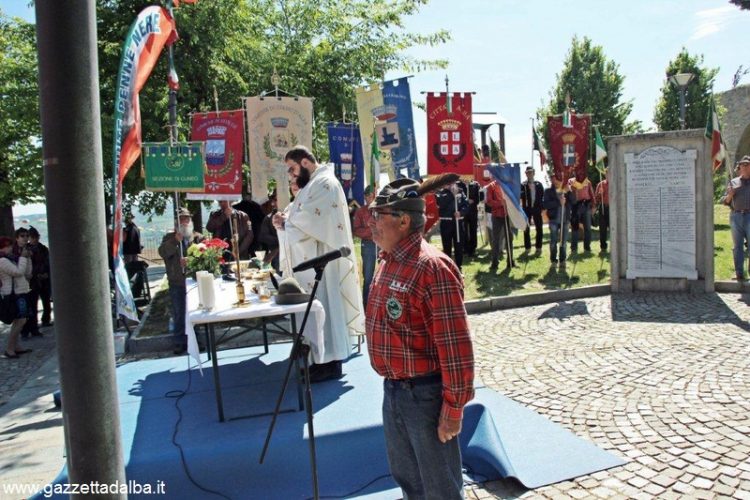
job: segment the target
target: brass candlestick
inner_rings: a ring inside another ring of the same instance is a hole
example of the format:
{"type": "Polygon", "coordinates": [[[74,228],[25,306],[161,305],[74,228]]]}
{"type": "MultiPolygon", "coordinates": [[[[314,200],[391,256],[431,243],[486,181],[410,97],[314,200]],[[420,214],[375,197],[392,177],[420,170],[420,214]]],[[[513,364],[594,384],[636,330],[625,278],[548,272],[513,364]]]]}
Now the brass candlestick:
{"type": "Polygon", "coordinates": [[[244,286],[242,282],[239,254],[238,222],[237,217],[233,214],[231,221],[233,226],[232,245],[232,251],[236,265],[236,286],[237,302],[233,305],[240,307],[248,305],[246,298],[244,286]]]}

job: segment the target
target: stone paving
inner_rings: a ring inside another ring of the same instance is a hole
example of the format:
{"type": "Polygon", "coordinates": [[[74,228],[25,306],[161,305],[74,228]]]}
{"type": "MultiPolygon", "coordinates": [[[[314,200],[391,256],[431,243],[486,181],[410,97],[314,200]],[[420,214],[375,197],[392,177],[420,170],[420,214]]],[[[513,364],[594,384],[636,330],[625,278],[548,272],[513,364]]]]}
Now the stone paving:
{"type": "Polygon", "coordinates": [[[471,317],[477,361],[477,374],[488,385],[629,462],[623,466],[530,491],[513,481],[494,482],[468,488],[468,498],[750,498],[750,312],[748,296],[721,294],[704,295],[641,293],[628,296],[602,297],[494,312],[471,317]]]}
{"type": "MultiPolygon", "coordinates": [[[[33,337],[28,340],[21,340],[23,347],[32,349],[32,353],[24,354],[17,360],[0,359],[0,415],[3,415],[3,407],[11,397],[47,359],[55,354],[55,343],[53,327],[40,327],[40,331],[45,335],[41,337],[33,337]]],[[[0,323],[0,352],[4,351],[7,344],[9,329],[8,325],[0,323]]]]}

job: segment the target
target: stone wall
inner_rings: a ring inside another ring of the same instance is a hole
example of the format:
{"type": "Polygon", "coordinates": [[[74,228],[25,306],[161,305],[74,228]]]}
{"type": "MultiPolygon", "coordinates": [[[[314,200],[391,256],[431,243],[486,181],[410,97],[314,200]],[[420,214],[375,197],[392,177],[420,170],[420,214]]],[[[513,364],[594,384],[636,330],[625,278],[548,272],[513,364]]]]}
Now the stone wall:
{"type": "Polygon", "coordinates": [[[717,101],[724,107],[725,111],[721,118],[722,133],[727,149],[729,161],[733,164],[743,156],[750,154],[750,85],[742,85],[730,90],[716,94],[717,101]]]}

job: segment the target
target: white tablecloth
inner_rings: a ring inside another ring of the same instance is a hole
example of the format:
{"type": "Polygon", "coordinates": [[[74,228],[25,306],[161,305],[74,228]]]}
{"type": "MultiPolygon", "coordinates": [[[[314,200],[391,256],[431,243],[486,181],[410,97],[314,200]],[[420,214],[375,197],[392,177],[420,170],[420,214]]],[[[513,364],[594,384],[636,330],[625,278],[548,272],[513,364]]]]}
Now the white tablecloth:
{"type": "MultiPolygon", "coordinates": [[[[295,313],[297,328],[301,328],[303,318],[307,303],[288,305],[279,305],[275,303],[275,296],[269,301],[261,302],[256,295],[248,291],[249,286],[245,285],[247,298],[251,303],[243,307],[236,307],[232,305],[236,300],[236,284],[232,282],[224,282],[219,278],[214,281],[214,288],[216,299],[215,307],[209,312],[198,308],[199,301],[198,296],[197,283],[192,279],[187,279],[186,334],[188,338],[188,353],[201,366],[201,361],[194,326],[198,324],[242,320],[257,318],[278,316],[295,313]]],[[[314,300],[304,333],[305,341],[311,348],[312,361],[316,363],[323,359],[325,350],[323,339],[323,327],[325,319],[325,312],[320,301],[314,300]]]]}

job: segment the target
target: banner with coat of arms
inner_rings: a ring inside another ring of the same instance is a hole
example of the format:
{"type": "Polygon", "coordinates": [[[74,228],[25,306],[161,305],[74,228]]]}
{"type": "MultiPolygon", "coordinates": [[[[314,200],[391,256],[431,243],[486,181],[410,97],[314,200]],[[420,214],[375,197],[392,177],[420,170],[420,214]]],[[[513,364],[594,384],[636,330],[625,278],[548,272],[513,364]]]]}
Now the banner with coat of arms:
{"type": "Polygon", "coordinates": [[[251,97],[245,99],[248,128],[248,146],[252,195],[253,200],[260,204],[268,200],[268,181],[272,178],[276,180],[278,208],[282,209],[288,205],[290,200],[287,167],[284,161],[285,154],[296,145],[303,145],[312,150],[312,132],[313,114],[312,99],[304,97],[251,97]]]}
{"type": "Polygon", "coordinates": [[[586,175],[589,152],[589,138],[591,118],[589,114],[582,114],[568,113],[570,114],[556,115],[547,117],[549,139],[548,143],[553,165],[555,184],[565,185],[569,179],[574,177],[578,174],[586,175]]]}
{"type": "MultiPolygon", "coordinates": [[[[419,170],[414,129],[412,107],[408,76],[356,89],[357,110],[360,127],[361,145],[372,145],[372,134],[377,132],[377,142],[380,153],[379,163],[382,172],[388,173],[390,180],[401,177],[419,178],[419,170]]],[[[371,154],[365,154],[365,173],[370,171],[371,154]]]]}
{"type": "Polygon", "coordinates": [[[450,172],[472,176],[474,159],[472,125],[472,95],[468,93],[451,93],[451,109],[447,108],[446,93],[429,93],[427,97],[428,159],[427,171],[430,176],[450,172]]]}
{"type": "Polygon", "coordinates": [[[242,194],[242,172],[244,137],[244,119],[242,110],[232,110],[215,112],[197,113],[192,115],[191,132],[191,141],[202,141],[205,145],[205,189],[200,193],[189,193],[187,199],[239,199],[242,194]]]}
{"type": "Polygon", "coordinates": [[[204,191],[204,144],[200,142],[179,142],[172,144],[166,142],[150,143],[143,143],[143,153],[145,176],[145,189],[151,191],[204,191]]]}
{"type": "Polygon", "coordinates": [[[329,123],[327,127],[329,144],[330,159],[334,166],[336,177],[340,180],[348,202],[356,200],[361,206],[364,202],[364,170],[363,152],[358,125],[354,123],[329,123]]]}

